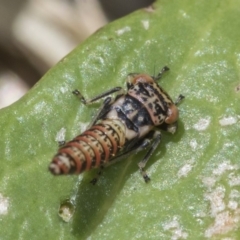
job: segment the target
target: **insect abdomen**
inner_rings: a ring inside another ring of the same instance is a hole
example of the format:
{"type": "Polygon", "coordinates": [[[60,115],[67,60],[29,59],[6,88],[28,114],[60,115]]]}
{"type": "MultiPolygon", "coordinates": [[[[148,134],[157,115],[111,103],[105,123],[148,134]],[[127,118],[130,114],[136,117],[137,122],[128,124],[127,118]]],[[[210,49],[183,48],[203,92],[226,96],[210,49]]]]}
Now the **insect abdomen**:
{"type": "Polygon", "coordinates": [[[57,154],[54,157],[49,167],[50,171],[55,175],[66,174],[78,174],[84,171],[90,170],[92,168],[98,167],[107,163],[112,156],[116,155],[120,148],[124,145],[125,141],[125,128],[123,124],[120,120],[114,120],[110,119],[108,120],[104,120],[97,124],[93,126],[72,140],[59,149],[57,154]]]}

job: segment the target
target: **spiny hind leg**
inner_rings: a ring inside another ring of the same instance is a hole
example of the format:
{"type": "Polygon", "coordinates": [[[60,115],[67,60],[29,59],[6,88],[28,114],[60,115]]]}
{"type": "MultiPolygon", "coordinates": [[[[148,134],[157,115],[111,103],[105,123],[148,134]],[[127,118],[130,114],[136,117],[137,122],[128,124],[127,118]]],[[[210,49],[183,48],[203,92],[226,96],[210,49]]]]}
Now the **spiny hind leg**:
{"type": "Polygon", "coordinates": [[[123,158],[127,159],[126,158],[133,154],[137,154],[139,152],[143,150],[148,149],[147,152],[144,157],[138,164],[139,169],[141,174],[142,175],[145,182],[148,182],[150,179],[145,170],[144,169],[146,165],[146,164],[149,159],[160,142],[161,138],[161,134],[160,131],[151,131],[147,136],[146,138],[135,141],[135,143],[131,148],[127,148],[127,150],[119,154],[115,157],[111,159],[109,165],[118,161],[122,159],[123,158]]]}
{"type": "MultiPolygon", "coordinates": [[[[127,150],[122,152],[116,156],[110,159],[110,162],[106,165],[108,166],[121,160],[124,158],[125,159],[134,153],[135,154],[147,148],[149,149],[144,157],[138,164],[140,171],[141,175],[142,175],[145,182],[147,183],[150,179],[145,170],[144,169],[146,165],[147,162],[156,148],[160,142],[161,138],[161,133],[158,131],[151,131],[148,135],[148,137],[144,139],[141,139],[135,142],[132,147],[127,149],[127,150]]],[[[102,174],[102,171],[104,167],[104,165],[102,165],[100,170],[97,174],[97,176],[92,179],[91,182],[94,186],[96,184],[99,178],[102,174]]]]}
{"type": "Polygon", "coordinates": [[[125,158],[125,159],[134,153],[136,154],[138,152],[145,149],[149,146],[150,141],[147,139],[143,141],[141,139],[141,143],[139,140],[135,139],[134,141],[130,142],[130,143],[126,149],[119,154],[115,155],[117,156],[112,157],[108,163],[101,165],[99,170],[96,175],[90,182],[91,183],[94,185],[95,185],[102,174],[105,167],[117,162],[125,158]]]}

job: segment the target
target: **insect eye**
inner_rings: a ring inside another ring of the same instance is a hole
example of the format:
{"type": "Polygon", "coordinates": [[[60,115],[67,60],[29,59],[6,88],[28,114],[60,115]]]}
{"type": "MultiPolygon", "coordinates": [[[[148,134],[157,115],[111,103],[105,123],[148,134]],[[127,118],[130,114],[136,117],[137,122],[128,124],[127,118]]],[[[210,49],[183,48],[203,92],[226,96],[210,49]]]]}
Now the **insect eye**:
{"type": "Polygon", "coordinates": [[[165,118],[165,123],[170,124],[171,124],[177,121],[179,114],[178,107],[177,109],[176,105],[172,104],[168,109],[167,115],[168,115],[166,119],[165,118]]]}

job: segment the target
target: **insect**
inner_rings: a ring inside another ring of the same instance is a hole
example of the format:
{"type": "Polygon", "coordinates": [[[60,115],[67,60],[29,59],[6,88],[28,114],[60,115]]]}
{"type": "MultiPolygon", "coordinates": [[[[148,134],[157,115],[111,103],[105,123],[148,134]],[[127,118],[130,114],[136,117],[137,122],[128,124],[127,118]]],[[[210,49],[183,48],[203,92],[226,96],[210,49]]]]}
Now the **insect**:
{"type": "Polygon", "coordinates": [[[145,181],[148,182],[150,178],[144,169],[147,162],[154,151],[161,141],[161,129],[172,133],[176,133],[179,113],[177,106],[184,96],[180,95],[174,103],[169,95],[156,83],[169,68],[165,66],[155,77],[146,74],[130,73],[127,78],[127,91],[125,94],[121,87],[116,87],[105,92],[89,100],[85,99],[78,90],[72,92],[78,96],[83,104],[87,105],[100,99],[106,97],[102,106],[86,131],[76,137],[59,148],[57,153],[50,164],[49,169],[54,175],[71,174],[79,174],[90,169],[104,166],[114,162],[145,149],[146,153],[138,164],[141,173],[145,181]],[[118,93],[114,99],[108,95],[118,93]]]}

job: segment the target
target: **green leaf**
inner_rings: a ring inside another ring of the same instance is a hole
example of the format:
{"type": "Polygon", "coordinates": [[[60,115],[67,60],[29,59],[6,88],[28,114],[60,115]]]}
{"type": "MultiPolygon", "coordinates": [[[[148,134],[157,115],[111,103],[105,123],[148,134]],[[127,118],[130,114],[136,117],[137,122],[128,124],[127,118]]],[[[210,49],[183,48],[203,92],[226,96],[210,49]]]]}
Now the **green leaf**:
{"type": "Polygon", "coordinates": [[[151,7],[140,10],[108,25],[97,32],[56,65],[20,100],[11,106],[0,111],[1,134],[0,145],[1,152],[0,185],[0,216],[1,224],[0,239],[85,239],[89,237],[93,239],[221,239],[240,239],[240,203],[239,122],[240,110],[239,106],[240,92],[239,68],[240,60],[240,2],[236,0],[222,1],[192,1],[188,0],[178,1],[160,0],[151,7]],[[173,99],[182,93],[186,98],[180,106],[179,130],[174,136],[163,132],[162,141],[156,152],[148,163],[146,168],[152,182],[144,184],[137,167],[137,162],[141,159],[142,153],[107,168],[95,187],[88,183],[94,175],[94,171],[77,176],[55,177],[50,174],[47,169],[52,157],[57,150],[56,136],[62,128],[66,130],[66,139],[70,140],[86,127],[101,104],[85,106],[70,92],[79,88],[86,98],[90,98],[112,87],[125,85],[125,76],[131,72],[143,72],[153,75],[166,65],[172,70],[162,78],[160,83],[173,99]],[[66,223],[58,215],[58,209],[61,204],[74,209],[73,217],[66,223]]]}

